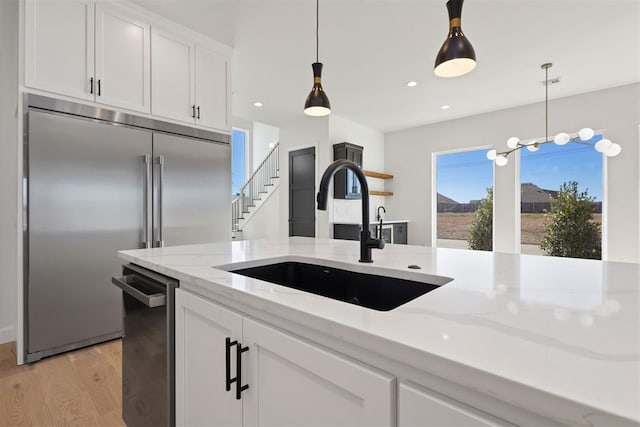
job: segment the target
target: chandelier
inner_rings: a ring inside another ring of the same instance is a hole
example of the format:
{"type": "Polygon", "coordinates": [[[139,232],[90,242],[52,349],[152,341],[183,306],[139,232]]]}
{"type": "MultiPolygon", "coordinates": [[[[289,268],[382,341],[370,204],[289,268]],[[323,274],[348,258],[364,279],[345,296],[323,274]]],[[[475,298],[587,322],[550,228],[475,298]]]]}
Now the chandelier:
{"type": "Polygon", "coordinates": [[[560,132],[550,139],[548,129],[548,88],[550,84],[558,81],[550,81],[548,77],[548,70],[552,67],[552,63],[541,64],[541,68],[545,70],[545,81],[543,82],[545,86],[545,136],[543,140],[539,139],[520,140],[518,137],[510,137],[506,143],[508,149],[499,153],[494,149],[488,151],[486,157],[490,160],[494,161],[497,166],[505,166],[508,162],[508,155],[523,148],[533,152],[537,151],[541,145],[552,143],[562,146],[570,143],[574,143],[594,146],[595,150],[609,157],[617,156],[621,151],[621,146],[608,140],[603,138],[596,142],[591,142],[596,133],[590,128],[582,128],[578,132],[570,134],[564,132],[560,132]]]}

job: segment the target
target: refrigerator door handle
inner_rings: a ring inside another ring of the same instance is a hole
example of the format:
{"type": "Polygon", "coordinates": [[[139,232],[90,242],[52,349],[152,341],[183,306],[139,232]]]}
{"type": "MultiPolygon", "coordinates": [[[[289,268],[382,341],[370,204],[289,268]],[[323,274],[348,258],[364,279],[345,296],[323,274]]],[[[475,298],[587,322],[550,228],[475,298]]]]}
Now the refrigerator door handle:
{"type": "Polygon", "coordinates": [[[147,154],[148,155],[144,155],[145,173],[144,177],[143,200],[143,248],[152,248],[152,242],[149,217],[149,202],[151,195],[151,184],[152,180],[151,175],[152,171],[151,156],[147,154]]]}
{"type": "Polygon", "coordinates": [[[165,157],[162,155],[158,155],[158,162],[159,167],[158,176],[159,177],[158,184],[158,201],[157,205],[158,213],[157,211],[158,225],[158,239],[156,243],[156,247],[164,247],[163,232],[163,197],[164,175],[164,171],[165,157]]]}

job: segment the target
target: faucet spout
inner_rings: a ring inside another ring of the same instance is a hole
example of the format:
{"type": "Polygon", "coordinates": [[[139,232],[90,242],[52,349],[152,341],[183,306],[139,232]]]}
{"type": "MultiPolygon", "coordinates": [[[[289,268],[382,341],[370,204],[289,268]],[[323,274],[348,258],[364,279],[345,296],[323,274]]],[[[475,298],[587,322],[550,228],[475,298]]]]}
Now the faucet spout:
{"type": "Polygon", "coordinates": [[[347,160],[336,160],[328,166],[322,176],[317,197],[317,210],[326,210],[329,190],[329,186],[331,179],[336,172],[342,169],[346,169],[351,170],[359,181],[362,194],[362,227],[360,235],[360,257],[359,262],[368,263],[372,263],[371,248],[383,249],[385,242],[381,239],[375,239],[371,237],[369,215],[369,193],[368,184],[362,170],[354,162],[347,160]]]}

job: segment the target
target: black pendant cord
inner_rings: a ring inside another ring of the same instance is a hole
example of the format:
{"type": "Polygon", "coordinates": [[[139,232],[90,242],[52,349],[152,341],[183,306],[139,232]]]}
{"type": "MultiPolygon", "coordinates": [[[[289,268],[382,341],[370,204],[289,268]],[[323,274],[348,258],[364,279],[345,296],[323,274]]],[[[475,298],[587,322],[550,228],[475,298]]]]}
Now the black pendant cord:
{"type": "Polygon", "coordinates": [[[545,67],[545,142],[549,142],[548,121],[548,88],[549,84],[548,73],[548,68],[550,67],[545,67]]]}
{"type": "Polygon", "coordinates": [[[319,0],[316,0],[316,51],[316,62],[319,62],[319,0]]]}

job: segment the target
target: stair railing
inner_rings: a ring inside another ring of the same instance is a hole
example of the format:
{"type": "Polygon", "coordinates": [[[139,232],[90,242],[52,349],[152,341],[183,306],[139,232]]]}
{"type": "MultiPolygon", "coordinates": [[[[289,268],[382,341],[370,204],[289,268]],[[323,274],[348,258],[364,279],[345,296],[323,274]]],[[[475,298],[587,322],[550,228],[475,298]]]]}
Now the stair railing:
{"type": "Polygon", "coordinates": [[[255,206],[255,202],[260,199],[260,195],[267,192],[267,187],[272,185],[272,179],[277,178],[279,170],[279,142],[275,145],[256,169],[251,176],[241,188],[238,193],[232,201],[232,231],[241,231],[239,226],[240,220],[244,218],[244,214],[249,213],[249,208],[255,206]]]}

